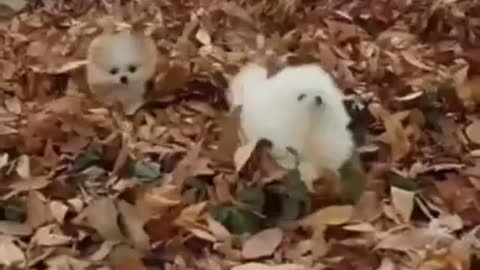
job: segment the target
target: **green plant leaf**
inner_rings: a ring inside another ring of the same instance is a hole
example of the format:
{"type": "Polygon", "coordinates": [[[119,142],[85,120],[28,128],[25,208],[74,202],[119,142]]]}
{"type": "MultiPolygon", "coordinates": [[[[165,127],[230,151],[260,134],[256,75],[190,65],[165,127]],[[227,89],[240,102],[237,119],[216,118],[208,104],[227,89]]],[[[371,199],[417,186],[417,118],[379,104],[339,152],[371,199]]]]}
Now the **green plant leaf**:
{"type": "Polygon", "coordinates": [[[391,173],[388,178],[389,181],[391,186],[393,186],[409,191],[415,191],[419,190],[419,185],[416,181],[415,179],[409,178],[405,178],[397,174],[391,173]]]}
{"type": "Polygon", "coordinates": [[[308,198],[308,189],[305,184],[301,179],[301,175],[298,169],[295,169],[290,171],[287,175],[286,188],[287,186],[287,193],[289,197],[299,200],[304,200],[308,198]]]}
{"type": "Polygon", "coordinates": [[[242,202],[248,205],[254,210],[259,212],[263,212],[263,210],[265,203],[265,195],[263,189],[263,187],[259,185],[255,185],[257,186],[248,187],[244,189],[238,194],[237,199],[242,202]]]}
{"type": "Polygon", "coordinates": [[[185,186],[186,188],[190,188],[195,190],[195,195],[198,201],[201,201],[207,199],[208,191],[208,183],[205,181],[196,177],[189,177],[185,182],[185,186]]]}
{"type": "Polygon", "coordinates": [[[100,154],[96,151],[90,148],[88,148],[88,149],[77,157],[73,163],[73,171],[77,172],[82,171],[90,167],[95,166],[102,167],[103,160],[100,154]]]}
{"type": "Polygon", "coordinates": [[[140,181],[145,182],[150,182],[156,180],[161,177],[160,165],[156,163],[147,161],[136,161],[134,165],[133,164],[132,173],[131,171],[132,176],[137,177],[140,181]]]}
{"type": "Polygon", "coordinates": [[[260,218],[252,213],[242,210],[237,209],[230,207],[221,206],[213,210],[212,216],[232,233],[236,234],[240,234],[248,232],[253,232],[257,231],[260,226],[260,218]]]}
{"type": "Polygon", "coordinates": [[[363,171],[358,167],[354,165],[355,160],[349,160],[340,170],[340,178],[342,182],[342,187],[343,195],[347,201],[352,202],[357,202],[360,198],[365,190],[366,182],[366,177],[363,171]]]}

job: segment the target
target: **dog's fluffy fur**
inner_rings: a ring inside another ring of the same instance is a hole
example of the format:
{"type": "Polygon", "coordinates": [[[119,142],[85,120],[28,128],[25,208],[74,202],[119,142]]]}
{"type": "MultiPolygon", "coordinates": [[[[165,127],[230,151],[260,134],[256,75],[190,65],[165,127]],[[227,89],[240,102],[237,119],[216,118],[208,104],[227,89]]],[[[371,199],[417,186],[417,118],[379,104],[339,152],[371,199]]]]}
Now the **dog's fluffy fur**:
{"type": "Polygon", "coordinates": [[[320,177],[325,169],[338,173],[338,169],[352,156],[354,144],[352,136],[348,126],[350,118],[343,103],[343,94],[337,87],[331,77],[320,66],[311,64],[285,68],[269,78],[266,77],[267,71],[261,66],[250,64],[240,71],[238,76],[232,80],[231,89],[237,92],[232,103],[242,106],[241,115],[241,126],[248,140],[254,140],[267,139],[273,143],[272,153],[282,167],[293,168],[295,164],[294,156],[288,153],[287,147],[295,148],[300,158],[300,170],[303,171],[304,179],[309,186],[314,179],[320,177]],[[238,90],[240,85],[242,91],[238,90]]]}
{"type": "Polygon", "coordinates": [[[255,88],[256,84],[263,81],[267,80],[267,70],[259,65],[253,63],[249,63],[244,67],[234,76],[230,82],[229,89],[227,93],[227,99],[232,110],[243,103],[243,93],[245,89],[250,89],[255,88]]]}
{"type": "Polygon", "coordinates": [[[91,92],[103,103],[110,106],[119,103],[122,105],[123,109],[126,114],[133,114],[140,107],[144,104],[144,98],[148,81],[154,77],[156,69],[157,55],[157,50],[154,41],[150,38],[138,32],[127,30],[103,33],[92,40],[88,49],[87,56],[87,79],[91,92]]]}

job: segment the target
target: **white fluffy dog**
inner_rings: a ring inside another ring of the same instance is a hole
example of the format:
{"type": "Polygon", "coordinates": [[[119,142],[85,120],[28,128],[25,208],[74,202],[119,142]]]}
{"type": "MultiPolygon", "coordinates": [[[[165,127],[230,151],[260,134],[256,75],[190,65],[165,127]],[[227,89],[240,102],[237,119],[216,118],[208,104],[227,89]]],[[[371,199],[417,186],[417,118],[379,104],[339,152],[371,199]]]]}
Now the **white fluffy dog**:
{"type": "Polygon", "coordinates": [[[250,64],[243,68],[233,80],[230,88],[233,98],[232,104],[242,106],[241,115],[241,126],[246,136],[249,141],[268,139],[273,145],[272,155],[284,168],[293,168],[295,164],[295,157],[288,152],[287,147],[295,149],[299,155],[300,161],[300,170],[307,186],[312,187],[312,182],[323,174],[325,169],[338,173],[338,169],[352,156],[354,145],[352,136],[348,126],[350,118],[343,104],[343,94],[336,86],[330,75],[317,65],[311,64],[287,67],[268,79],[266,69],[258,65],[250,64]]]}

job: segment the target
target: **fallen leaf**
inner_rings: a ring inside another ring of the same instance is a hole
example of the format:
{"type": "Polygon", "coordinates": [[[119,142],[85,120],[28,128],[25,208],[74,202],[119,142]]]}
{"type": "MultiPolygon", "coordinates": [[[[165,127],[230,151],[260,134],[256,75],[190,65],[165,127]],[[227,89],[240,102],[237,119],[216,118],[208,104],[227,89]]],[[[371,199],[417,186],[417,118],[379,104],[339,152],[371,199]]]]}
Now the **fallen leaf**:
{"type": "Polygon", "coordinates": [[[396,268],[395,264],[394,263],[390,258],[386,257],[384,257],[381,262],[379,267],[375,270],[395,270],[396,268]]]}
{"type": "Polygon", "coordinates": [[[116,245],[119,243],[115,241],[110,241],[106,240],[108,241],[104,241],[98,249],[91,255],[90,255],[89,259],[93,261],[101,261],[105,259],[111,252],[115,246],[116,245]]]}
{"type": "Polygon", "coordinates": [[[216,238],[214,235],[207,231],[202,229],[190,227],[186,227],[187,230],[189,231],[198,238],[210,242],[215,243],[217,239],[216,238]]]}
{"type": "Polygon", "coordinates": [[[184,183],[188,177],[193,176],[192,174],[194,173],[198,164],[200,151],[203,144],[203,142],[201,141],[194,144],[192,148],[188,151],[185,157],[179,162],[177,166],[172,173],[172,177],[175,184],[182,187],[184,183]]]}
{"type": "Polygon", "coordinates": [[[409,222],[413,211],[414,205],[415,194],[414,192],[398,188],[394,186],[392,186],[390,192],[391,190],[391,197],[393,206],[398,210],[402,217],[404,222],[409,222]]]}
{"type": "Polygon", "coordinates": [[[180,215],[176,218],[175,223],[176,224],[180,226],[189,227],[193,224],[196,224],[197,220],[199,219],[201,214],[204,210],[207,205],[207,202],[201,202],[196,204],[188,206],[181,211],[180,215]]]}
{"type": "Polygon", "coordinates": [[[23,179],[30,179],[31,177],[30,158],[26,155],[22,155],[17,159],[17,163],[16,170],[17,174],[23,179]]]}
{"type": "Polygon", "coordinates": [[[52,215],[59,224],[63,224],[64,222],[65,217],[69,209],[68,206],[58,201],[51,201],[49,205],[51,215],[52,215]]]}
{"type": "Polygon", "coordinates": [[[239,135],[240,117],[240,108],[236,108],[228,114],[223,116],[219,121],[219,127],[221,127],[221,131],[219,136],[218,147],[213,153],[212,158],[217,161],[223,163],[230,163],[233,159],[238,145],[240,141],[239,135]]]}
{"type": "Polygon", "coordinates": [[[4,153],[0,155],[0,170],[5,167],[9,164],[9,157],[8,153],[4,153]]]}
{"type": "Polygon", "coordinates": [[[107,197],[103,197],[91,202],[85,210],[87,219],[89,225],[95,229],[105,240],[120,241],[124,239],[124,237],[119,227],[117,222],[118,212],[114,202],[111,198],[107,197]]]}
{"type": "Polygon", "coordinates": [[[17,134],[18,132],[18,130],[8,126],[4,124],[1,124],[0,122],[0,135],[5,136],[3,135],[8,135],[17,134]]]}
{"type": "Polygon", "coordinates": [[[207,219],[208,227],[210,231],[215,237],[217,241],[224,241],[228,240],[232,238],[232,236],[226,228],[220,223],[210,216],[208,216],[207,219]]]}
{"type": "Polygon", "coordinates": [[[340,225],[345,223],[349,221],[352,216],[354,208],[349,205],[342,205],[340,206],[331,206],[320,209],[308,216],[302,219],[301,223],[305,226],[309,226],[313,228],[322,227],[325,225],[340,225]]]}
{"type": "Polygon", "coordinates": [[[28,179],[17,181],[13,183],[9,186],[12,191],[4,196],[2,198],[6,200],[22,192],[33,190],[37,190],[42,189],[49,185],[50,181],[48,177],[40,176],[38,177],[34,177],[30,179],[28,179]]]}
{"type": "Polygon", "coordinates": [[[23,0],[0,0],[0,19],[8,19],[12,17],[17,13],[24,9],[27,5],[27,1],[23,0]]]}
{"type": "Polygon", "coordinates": [[[161,173],[160,171],[161,169],[159,164],[151,162],[142,161],[138,161],[134,164],[132,175],[140,179],[142,181],[148,182],[156,180],[161,177],[161,173]]]}
{"type": "Polygon", "coordinates": [[[211,43],[211,39],[210,35],[206,29],[202,27],[200,27],[197,32],[195,36],[196,39],[204,45],[210,45],[211,43]]]}
{"type": "Polygon", "coordinates": [[[429,66],[424,63],[419,59],[417,57],[413,52],[404,51],[402,52],[401,53],[402,57],[411,65],[427,71],[431,71],[432,69],[433,68],[429,66]]]}
{"type": "Polygon", "coordinates": [[[281,229],[275,228],[271,228],[258,233],[250,237],[244,244],[242,250],[242,256],[246,259],[253,259],[272,255],[280,244],[283,238],[283,233],[281,229]]]}
{"type": "Polygon", "coordinates": [[[31,227],[27,224],[19,223],[11,221],[8,221],[0,220],[0,233],[7,235],[16,236],[26,236],[31,235],[33,231],[31,227]]]}
{"type": "Polygon", "coordinates": [[[468,126],[466,127],[465,132],[468,137],[470,140],[471,141],[476,144],[480,144],[480,121],[477,120],[473,122],[468,126]]]}
{"type": "Polygon", "coordinates": [[[0,265],[4,266],[7,268],[13,267],[15,265],[20,265],[24,263],[25,263],[26,259],[24,254],[22,250],[14,243],[14,238],[13,238],[6,236],[0,236],[0,265]]]}
{"type": "Polygon", "coordinates": [[[71,237],[64,235],[56,224],[52,224],[40,228],[36,231],[32,238],[32,239],[36,244],[44,246],[56,246],[68,244],[72,242],[73,241],[72,237],[71,237]]]}
{"type": "MultiPolygon", "coordinates": [[[[474,76],[465,80],[460,78],[456,83],[456,88],[455,88],[458,98],[462,101],[464,106],[469,110],[473,110],[476,104],[480,103],[480,96],[479,92],[480,84],[480,76],[474,76]]],[[[464,69],[464,73],[467,73],[468,70],[464,69]]],[[[461,76],[466,78],[466,75],[461,76]]]]}
{"type": "Polygon", "coordinates": [[[423,248],[436,242],[437,241],[451,241],[455,237],[442,231],[426,229],[420,229],[414,228],[396,232],[392,232],[382,238],[376,245],[375,249],[383,249],[400,251],[405,252],[413,251],[419,249],[423,248]]]}
{"type": "Polygon", "coordinates": [[[248,144],[241,146],[236,150],[234,154],[234,158],[235,168],[237,172],[239,172],[247,162],[250,158],[251,155],[255,149],[257,144],[257,140],[253,142],[249,142],[248,144]]]}
{"type": "Polygon", "coordinates": [[[136,211],[134,207],[128,203],[122,200],[118,201],[118,209],[120,214],[123,219],[123,224],[125,225],[125,229],[128,237],[135,247],[140,250],[145,250],[149,249],[150,245],[150,241],[149,237],[144,230],[143,227],[145,223],[140,214],[136,211]]]}
{"type": "Polygon", "coordinates": [[[62,254],[54,256],[48,258],[44,260],[45,265],[50,269],[61,269],[82,270],[87,270],[90,266],[90,262],[89,262],[75,258],[67,254],[62,254]]]}
{"type": "Polygon", "coordinates": [[[370,104],[369,108],[372,114],[381,119],[385,127],[385,132],[378,137],[382,141],[390,145],[392,157],[393,161],[398,161],[407,155],[411,150],[411,144],[407,133],[401,122],[404,119],[408,116],[409,112],[401,112],[392,114],[385,109],[379,104],[370,104]]]}
{"type": "Polygon", "coordinates": [[[327,241],[325,231],[327,227],[325,225],[320,227],[316,227],[313,233],[312,238],[312,245],[316,248],[312,249],[312,255],[314,259],[319,259],[323,257],[327,254],[330,249],[330,246],[327,241]]]}
{"type": "Polygon", "coordinates": [[[41,189],[47,186],[50,182],[48,178],[46,177],[36,177],[32,179],[27,179],[15,182],[10,185],[10,188],[16,193],[12,195],[14,195],[24,191],[37,190],[41,189]]]}
{"type": "Polygon", "coordinates": [[[120,270],[145,270],[146,268],[143,263],[139,252],[125,245],[117,245],[112,251],[109,257],[110,263],[113,269],[120,270]]]}
{"type": "Polygon", "coordinates": [[[52,218],[50,211],[46,203],[42,194],[36,191],[31,191],[27,198],[27,222],[31,227],[35,229],[49,222],[52,218]]]}
{"type": "Polygon", "coordinates": [[[231,268],[231,270],[306,270],[308,269],[304,266],[295,264],[285,264],[271,265],[252,262],[236,266],[231,268]]]}
{"type": "Polygon", "coordinates": [[[436,228],[440,229],[443,228],[447,228],[450,232],[457,231],[461,230],[462,229],[464,225],[462,220],[460,216],[455,214],[456,215],[443,215],[430,221],[429,227],[432,228],[436,228]]]}
{"type": "Polygon", "coordinates": [[[22,109],[20,101],[17,97],[13,97],[5,100],[5,106],[8,111],[15,114],[21,114],[22,110],[22,109]]]}

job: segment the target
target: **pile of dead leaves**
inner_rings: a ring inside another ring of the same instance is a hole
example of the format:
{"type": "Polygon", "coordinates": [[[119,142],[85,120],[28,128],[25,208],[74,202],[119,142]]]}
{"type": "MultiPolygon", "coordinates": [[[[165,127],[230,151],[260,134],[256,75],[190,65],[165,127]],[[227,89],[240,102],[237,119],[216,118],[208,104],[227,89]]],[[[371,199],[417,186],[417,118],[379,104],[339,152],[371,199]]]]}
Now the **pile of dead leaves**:
{"type": "Polygon", "coordinates": [[[480,100],[480,47],[480,3],[464,0],[415,1],[351,0],[315,1],[301,0],[235,1],[207,0],[126,1],[121,10],[127,22],[141,23],[153,38],[166,61],[161,64],[150,104],[130,118],[99,106],[88,97],[83,66],[86,47],[99,30],[99,19],[119,11],[111,1],[0,0],[0,245],[0,265],[9,269],[292,269],[422,269],[477,269],[479,264],[478,225],[480,221],[480,119],[477,106],[480,100]],[[342,173],[343,183],[351,197],[361,195],[353,205],[329,193],[309,194],[295,170],[287,172],[268,162],[260,145],[239,146],[236,118],[229,115],[225,100],[227,81],[244,62],[261,57],[274,70],[289,64],[319,62],[333,75],[348,97],[348,107],[354,120],[352,127],[358,143],[358,155],[365,173],[346,167],[342,173]],[[357,185],[361,179],[366,180],[366,188],[357,185]]]}

